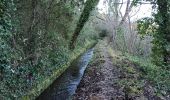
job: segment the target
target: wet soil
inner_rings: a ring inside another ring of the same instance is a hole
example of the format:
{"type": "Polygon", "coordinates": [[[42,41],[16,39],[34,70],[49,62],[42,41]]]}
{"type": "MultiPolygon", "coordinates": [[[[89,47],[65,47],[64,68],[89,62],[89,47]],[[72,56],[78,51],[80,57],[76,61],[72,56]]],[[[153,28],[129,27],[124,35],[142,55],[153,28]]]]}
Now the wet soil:
{"type": "Polygon", "coordinates": [[[170,100],[170,99],[167,98],[162,96],[157,96],[154,89],[150,83],[143,77],[143,73],[138,69],[138,65],[124,58],[121,58],[119,54],[111,52],[113,53],[111,55],[110,50],[108,46],[105,42],[99,42],[94,49],[94,54],[93,61],[89,64],[81,81],[76,92],[73,97],[73,100],[170,100]]]}
{"type": "Polygon", "coordinates": [[[93,62],[89,65],[83,78],[75,94],[73,99],[76,100],[113,100],[117,99],[116,100],[120,99],[120,100],[124,98],[123,90],[117,84],[118,77],[120,76],[120,71],[117,67],[112,64],[112,58],[109,54],[107,49],[107,45],[102,44],[104,45],[103,46],[99,45],[97,45],[95,55],[96,53],[97,57],[95,57],[93,62]]]}

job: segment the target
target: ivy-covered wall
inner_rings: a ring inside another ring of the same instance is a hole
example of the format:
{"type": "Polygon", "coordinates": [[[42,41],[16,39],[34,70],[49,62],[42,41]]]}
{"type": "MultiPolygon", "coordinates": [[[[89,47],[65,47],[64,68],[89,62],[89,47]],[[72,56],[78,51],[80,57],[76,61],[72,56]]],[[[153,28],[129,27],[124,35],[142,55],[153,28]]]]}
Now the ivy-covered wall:
{"type": "Polygon", "coordinates": [[[71,39],[72,34],[75,28],[81,13],[84,6],[84,1],[78,0],[1,0],[0,3],[0,65],[0,99],[7,99],[12,100],[24,97],[28,97],[31,95],[36,96],[67,68],[70,62],[80,54],[87,48],[96,41],[97,34],[92,25],[88,24],[85,30],[81,32],[77,40],[75,50],[69,50],[69,43],[71,39]],[[47,81],[51,79],[51,81],[47,81]],[[93,32],[93,34],[90,33],[93,32]]]}

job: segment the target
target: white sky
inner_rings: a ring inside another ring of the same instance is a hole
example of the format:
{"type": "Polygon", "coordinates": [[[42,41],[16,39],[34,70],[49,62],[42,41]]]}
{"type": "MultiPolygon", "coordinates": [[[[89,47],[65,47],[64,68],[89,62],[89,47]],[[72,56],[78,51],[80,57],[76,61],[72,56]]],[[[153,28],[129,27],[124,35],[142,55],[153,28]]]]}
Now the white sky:
{"type": "MultiPolygon", "coordinates": [[[[130,14],[130,15],[134,15],[134,14],[136,15],[132,17],[131,20],[135,21],[141,18],[146,17],[151,17],[152,7],[152,5],[148,4],[143,4],[139,7],[138,5],[138,7],[134,8],[133,9],[130,14]],[[141,9],[139,11],[138,10],[139,8],[141,9]],[[136,13],[137,11],[139,12],[138,13],[136,13]]],[[[103,5],[103,1],[106,1],[104,0],[100,0],[99,4],[98,5],[99,10],[100,9],[104,9],[99,12],[106,12],[107,10],[106,11],[107,6],[103,5]]],[[[121,11],[123,15],[125,12],[126,6],[126,2],[125,4],[123,4],[121,11]]],[[[124,0],[125,3],[127,0],[124,0]]]]}

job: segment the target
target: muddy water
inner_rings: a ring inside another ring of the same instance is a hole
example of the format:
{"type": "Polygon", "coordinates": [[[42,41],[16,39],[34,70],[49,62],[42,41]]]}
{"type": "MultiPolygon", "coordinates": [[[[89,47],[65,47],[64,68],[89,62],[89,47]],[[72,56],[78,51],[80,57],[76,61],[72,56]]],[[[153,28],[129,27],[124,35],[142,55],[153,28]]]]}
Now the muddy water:
{"type": "Polygon", "coordinates": [[[89,49],[89,50],[73,62],[69,68],[57,79],[56,79],[54,83],[43,92],[37,99],[38,100],[70,100],[72,96],[75,92],[75,91],[77,88],[78,84],[79,84],[81,79],[88,64],[93,55],[93,49],[89,49]]]}

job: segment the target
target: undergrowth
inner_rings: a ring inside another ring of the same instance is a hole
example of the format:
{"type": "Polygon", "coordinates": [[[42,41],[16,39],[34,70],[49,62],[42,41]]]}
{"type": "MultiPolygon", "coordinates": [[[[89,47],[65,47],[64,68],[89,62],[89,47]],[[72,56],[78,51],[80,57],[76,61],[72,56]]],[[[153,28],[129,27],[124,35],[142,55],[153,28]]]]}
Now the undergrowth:
{"type": "Polygon", "coordinates": [[[120,79],[118,82],[119,85],[125,89],[123,90],[131,96],[143,95],[145,90],[145,92],[149,90],[150,89],[146,90],[145,89],[148,84],[149,86],[151,85],[154,92],[153,96],[154,95],[155,95],[159,97],[166,96],[169,94],[170,90],[170,85],[169,87],[170,81],[170,71],[163,69],[160,67],[152,64],[149,58],[144,58],[128,54],[129,53],[124,53],[124,55],[119,51],[114,51],[110,46],[109,51],[110,54],[113,58],[113,64],[117,66],[121,71],[120,72],[121,74],[120,79]]]}
{"type": "Polygon", "coordinates": [[[145,58],[141,58],[136,56],[132,56],[128,54],[125,54],[126,58],[135,63],[139,65],[140,66],[137,66],[140,70],[141,71],[143,72],[143,76],[149,80],[158,90],[159,93],[161,90],[165,91],[169,91],[170,93],[170,71],[168,70],[163,69],[163,68],[152,64],[150,60],[151,59],[145,58]]]}

